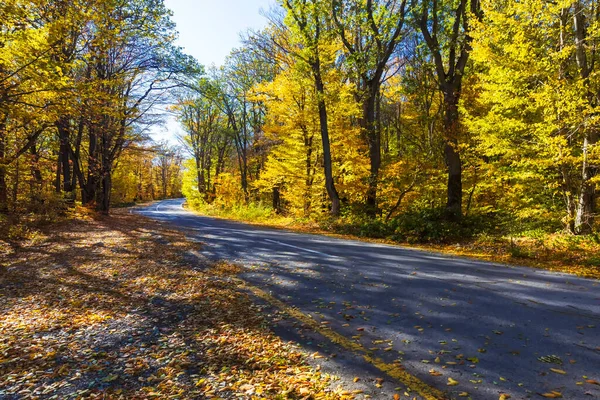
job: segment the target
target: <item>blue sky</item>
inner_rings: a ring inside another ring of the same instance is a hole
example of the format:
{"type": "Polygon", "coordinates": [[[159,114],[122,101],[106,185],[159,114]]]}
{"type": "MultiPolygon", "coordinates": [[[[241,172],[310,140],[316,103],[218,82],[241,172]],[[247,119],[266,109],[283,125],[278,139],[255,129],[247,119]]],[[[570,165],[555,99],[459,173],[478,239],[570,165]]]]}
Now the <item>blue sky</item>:
{"type": "Polygon", "coordinates": [[[239,46],[239,33],[251,28],[258,29],[266,25],[266,20],[259,12],[261,8],[267,10],[274,1],[270,0],[165,0],[166,6],[174,12],[173,19],[177,25],[179,33],[179,45],[185,48],[187,54],[194,56],[202,64],[209,66],[213,64],[220,66],[232,48],[239,46]]]}
{"type": "MultiPolygon", "coordinates": [[[[165,0],[166,6],[174,12],[173,19],[176,24],[179,34],[178,45],[184,48],[185,53],[195,57],[202,64],[208,67],[212,65],[220,66],[233,48],[240,46],[239,34],[249,29],[259,29],[265,26],[267,21],[260,13],[261,8],[268,11],[274,0],[165,0]]],[[[158,127],[151,130],[153,138],[157,140],[166,140],[177,144],[176,135],[182,132],[174,117],[168,117],[164,127],[158,127]]]]}

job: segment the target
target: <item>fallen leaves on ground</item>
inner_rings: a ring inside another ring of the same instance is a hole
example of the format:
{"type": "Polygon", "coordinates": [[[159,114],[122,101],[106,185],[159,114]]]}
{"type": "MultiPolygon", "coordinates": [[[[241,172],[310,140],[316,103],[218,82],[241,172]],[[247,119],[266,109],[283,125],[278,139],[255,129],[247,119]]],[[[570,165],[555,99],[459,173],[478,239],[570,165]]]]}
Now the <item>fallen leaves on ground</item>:
{"type": "Polygon", "coordinates": [[[240,293],[228,278],[237,268],[226,264],[210,267],[189,260],[197,244],[189,243],[181,233],[164,229],[159,223],[122,212],[110,218],[73,220],[53,225],[35,235],[35,240],[0,242],[0,361],[0,392],[16,398],[152,398],[271,398],[277,395],[283,398],[345,398],[341,391],[328,388],[332,378],[304,363],[305,356],[291,344],[283,342],[265,328],[265,322],[247,295],[240,293]]]}

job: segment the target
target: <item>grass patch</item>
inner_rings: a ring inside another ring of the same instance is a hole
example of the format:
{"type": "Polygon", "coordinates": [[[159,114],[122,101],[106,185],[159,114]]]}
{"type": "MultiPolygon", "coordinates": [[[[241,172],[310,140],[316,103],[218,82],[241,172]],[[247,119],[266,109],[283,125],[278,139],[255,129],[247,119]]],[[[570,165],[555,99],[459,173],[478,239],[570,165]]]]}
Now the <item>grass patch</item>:
{"type": "Polygon", "coordinates": [[[291,344],[283,342],[268,330],[258,307],[227,278],[237,272],[237,267],[226,264],[211,266],[189,261],[189,252],[198,246],[186,240],[180,232],[164,229],[159,223],[118,210],[113,217],[80,216],[33,229],[28,228],[11,239],[0,240],[0,397],[15,398],[288,398],[344,398],[341,388],[330,390],[332,378],[308,366],[304,354],[291,344]]]}
{"type": "Polygon", "coordinates": [[[266,224],[270,224],[274,226],[296,225],[296,219],[277,214],[272,208],[260,203],[239,204],[230,207],[226,207],[222,205],[209,204],[201,202],[186,203],[190,208],[204,215],[237,220],[253,223],[266,224]]]}

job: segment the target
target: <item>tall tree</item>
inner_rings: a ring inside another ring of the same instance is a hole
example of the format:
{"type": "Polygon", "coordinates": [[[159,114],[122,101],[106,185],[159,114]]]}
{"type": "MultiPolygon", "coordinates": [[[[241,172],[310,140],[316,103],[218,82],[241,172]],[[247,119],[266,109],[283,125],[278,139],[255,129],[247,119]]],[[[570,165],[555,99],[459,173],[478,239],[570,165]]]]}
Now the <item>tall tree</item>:
{"type": "Polygon", "coordinates": [[[214,191],[214,181],[223,170],[226,154],[231,145],[232,135],[227,129],[227,116],[216,106],[214,101],[203,96],[195,97],[191,96],[180,100],[177,109],[179,121],[187,134],[183,139],[185,147],[194,160],[197,174],[197,189],[205,202],[211,202],[214,191]]]}
{"type": "Polygon", "coordinates": [[[578,199],[574,226],[576,234],[591,234],[594,221],[596,194],[596,185],[593,179],[598,174],[598,167],[597,162],[592,161],[591,153],[599,138],[599,127],[595,120],[596,111],[599,103],[597,82],[589,76],[596,71],[598,38],[595,33],[589,34],[590,30],[595,31],[600,23],[599,5],[597,1],[587,1],[575,0],[570,7],[562,8],[561,16],[572,15],[572,35],[575,48],[575,57],[580,80],[584,91],[583,95],[587,102],[587,108],[594,110],[592,114],[588,116],[589,122],[584,124],[583,143],[582,147],[581,186],[578,199]]]}
{"type": "Polygon", "coordinates": [[[462,215],[463,188],[462,183],[462,165],[459,146],[460,142],[460,123],[459,104],[464,76],[471,49],[472,37],[470,23],[472,19],[482,19],[480,0],[422,0],[419,4],[413,0],[413,7],[416,23],[432,56],[440,90],[444,97],[443,119],[445,143],[444,148],[444,154],[448,174],[446,211],[449,218],[460,219],[462,215]]]}
{"type": "Polygon", "coordinates": [[[331,39],[332,31],[332,24],[326,2],[322,0],[284,0],[283,4],[287,12],[286,21],[291,29],[296,46],[287,49],[298,61],[306,64],[310,70],[317,95],[317,104],[323,155],[323,166],[325,177],[325,187],[331,203],[330,213],[334,216],[338,216],[340,212],[340,198],[334,182],[329,129],[328,122],[328,112],[326,102],[326,91],[323,76],[323,69],[329,67],[324,63],[323,54],[323,46],[331,39]]]}
{"type": "Polygon", "coordinates": [[[175,79],[181,74],[194,72],[194,64],[174,46],[175,28],[168,11],[161,0],[138,0],[125,3],[116,0],[103,2],[100,6],[94,23],[96,27],[90,45],[90,55],[93,85],[96,91],[96,97],[93,108],[85,110],[94,116],[88,127],[89,140],[87,185],[83,187],[83,203],[95,201],[99,210],[106,213],[110,208],[111,176],[114,163],[124,148],[140,137],[140,124],[144,123],[144,118],[168,91],[181,84],[175,79]]]}
{"type": "Polygon", "coordinates": [[[352,77],[357,87],[357,96],[362,104],[362,117],[360,123],[369,149],[370,169],[369,183],[366,197],[367,211],[369,215],[375,216],[377,212],[377,192],[381,162],[381,134],[377,121],[377,101],[379,97],[381,85],[386,76],[390,60],[399,43],[403,40],[407,7],[407,0],[388,0],[384,1],[362,0],[333,0],[333,16],[341,39],[348,54],[347,59],[352,77]]]}

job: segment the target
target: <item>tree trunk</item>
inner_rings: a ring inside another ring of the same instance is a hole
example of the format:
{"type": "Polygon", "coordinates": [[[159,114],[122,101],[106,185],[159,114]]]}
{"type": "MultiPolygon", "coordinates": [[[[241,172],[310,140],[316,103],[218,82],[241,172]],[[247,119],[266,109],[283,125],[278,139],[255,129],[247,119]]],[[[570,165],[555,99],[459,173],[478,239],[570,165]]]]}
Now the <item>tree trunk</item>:
{"type": "Polygon", "coordinates": [[[318,63],[313,65],[313,69],[315,81],[315,85],[317,92],[320,129],[322,141],[324,166],[325,182],[327,193],[331,202],[331,208],[330,213],[334,216],[338,216],[340,212],[340,199],[333,180],[332,162],[330,146],[330,142],[328,128],[328,122],[327,111],[324,97],[325,95],[324,86],[320,72],[320,67],[318,63]]]}
{"type": "Polygon", "coordinates": [[[85,189],[82,189],[82,202],[84,205],[88,205],[94,202],[96,198],[98,178],[100,167],[98,157],[98,139],[97,134],[94,128],[90,127],[89,131],[88,158],[88,177],[85,189]]]}
{"type": "Polygon", "coordinates": [[[363,119],[365,134],[369,150],[370,168],[370,172],[366,200],[366,211],[369,216],[374,217],[377,215],[377,194],[379,171],[381,164],[381,140],[380,133],[376,125],[376,108],[377,94],[379,89],[379,85],[371,85],[368,89],[368,97],[363,104],[363,119]]]}
{"type": "Polygon", "coordinates": [[[312,205],[311,198],[312,185],[314,180],[314,170],[312,157],[313,151],[313,135],[309,135],[306,128],[303,125],[302,130],[304,135],[304,139],[306,152],[306,158],[305,163],[306,169],[304,198],[303,206],[304,216],[307,217],[310,215],[312,205]]]}
{"type": "Polygon", "coordinates": [[[212,160],[210,154],[206,161],[206,183],[205,196],[205,201],[208,203],[210,199],[210,190],[212,183],[211,185],[212,180],[211,171],[212,160]]]}
{"type": "Polygon", "coordinates": [[[7,166],[3,163],[6,156],[6,118],[2,119],[4,120],[0,120],[0,213],[8,213],[8,190],[6,182],[6,174],[7,166]]]}
{"type": "Polygon", "coordinates": [[[111,129],[104,126],[100,138],[98,157],[100,162],[98,166],[99,174],[98,178],[99,189],[96,194],[96,209],[106,216],[109,212],[110,206],[110,198],[112,183],[111,179],[112,167],[112,161],[110,155],[110,148],[108,138],[110,136],[109,129],[111,129]]]}
{"type": "Polygon", "coordinates": [[[57,122],[56,125],[58,131],[60,144],[59,147],[59,161],[62,174],[62,190],[64,191],[68,198],[74,198],[71,173],[69,144],[70,136],[70,121],[69,117],[62,116],[57,122]]]}
{"type": "Polygon", "coordinates": [[[196,154],[195,160],[197,169],[198,191],[202,196],[202,197],[206,197],[206,188],[204,176],[204,168],[202,163],[201,156],[200,154],[196,154]]]}
{"type": "MultiPolygon", "coordinates": [[[[589,163],[589,155],[590,147],[596,144],[599,135],[593,129],[585,132],[583,147],[582,162],[582,174],[581,184],[574,224],[574,230],[576,234],[591,234],[594,221],[595,201],[595,183],[590,181],[597,174],[597,168],[589,163]]],[[[574,20],[576,55],[576,59],[579,70],[580,76],[583,80],[584,87],[587,89],[587,96],[589,104],[594,108],[597,104],[597,97],[595,92],[590,90],[590,86],[589,77],[593,69],[594,61],[589,61],[587,53],[586,44],[588,40],[588,36],[586,16],[581,1],[574,2],[574,20]]]]}
{"type": "Polygon", "coordinates": [[[101,182],[101,198],[98,204],[98,208],[103,214],[108,215],[110,208],[110,203],[112,184],[111,174],[112,172],[109,166],[106,166],[103,172],[101,182]]]}
{"type": "Polygon", "coordinates": [[[459,103],[459,93],[452,85],[444,90],[444,136],[445,142],[444,151],[445,161],[448,173],[446,215],[452,220],[459,220],[462,216],[462,165],[458,148],[459,122],[458,101],[459,103]]]}
{"type": "Polygon", "coordinates": [[[170,176],[168,169],[169,165],[169,164],[166,160],[165,162],[161,167],[162,194],[162,198],[165,199],[167,198],[168,188],[168,183],[170,176]]]}
{"type": "Polygon", "coordinates": [[[597,142],[597,134],[591,133],[585,136],[583,146],[582,177],[581,188],[578,200],[574,226],[574,230],[576,234],[591,234],[594,221],[595,203],[595,183],[590,181],[597,174],[597,169],[589,163],[589,148],[597,142]]]}
{"type": "Polygon", "coordinates": [[[32,176],[31,185],[31,196],[33,201],[37,202],[41,202],[41,198],[40,194],[42,189],[43,179],[41,171],[39,165],[40,156],[37,150],[36,144],[33,144],[30,148],[30,153],[32,157],[31,162],[31,172],[32,176]]]}
{"type": "Polygon", "coordinates": [[[57,194],[60,194],[62,189],[61,188],[62,165],[62,159],[63,155],[60,151],[57,153],[56,166],[56,172],[54,182],[54,189],[57,194]]]}
{"type": "Polygon", "coordinates": [[[281,201],[280,190],[279,186],[274,186],[272,190],[272,204],[273,208],[277,214],[281,214],[281,201]]]}
{"type": "Polygon", "coordinates": [[[14,180],[13,184],[12,203],[13,201],[12,207],[13,213],[16,213],[17,209],[17,202],[19,190],[20,176],[20,158],[16,158],[14,180]]]}
{"type": "Polygon", "coordinates": [[[574,192],[570,172],[567,166],[563,164],[560,168],[560,173],[561,179],[560,184],[563,197],[566,209],[566,215],[565,228],[567,232],[571,233],[575,233],[575,226],[576,202],[572,193],[574,192]]]}
{"type": "MultiPolygon", "coordinates": [[[[74,192],[75,190],[78,182],[80,188],[82,192],[82,199],[83,197],[83,193],[86,189],[86,184],[84,175],[81,168],[81,146],[83,138],[83,132],[86,125],[84,117],[80,117],[78,129],[73,148],[70,143],[68,147],[69,151],[69,156],[73,163],[73,173],[71,186],[72,186],[74,192]]],[[[76,198],[75,192],[73,195],[73,200],[76,198]]]]}
{"type": "Polygon", "coordinates": [[[245,155],[242,157],[242,161],[241,172],[242,170],[241,179],[241,186],[243,190],[244,195],[245,203],[248,204],[250,200],[249,196],[248,185],[248,169],[246,156],[245,155]]]}

